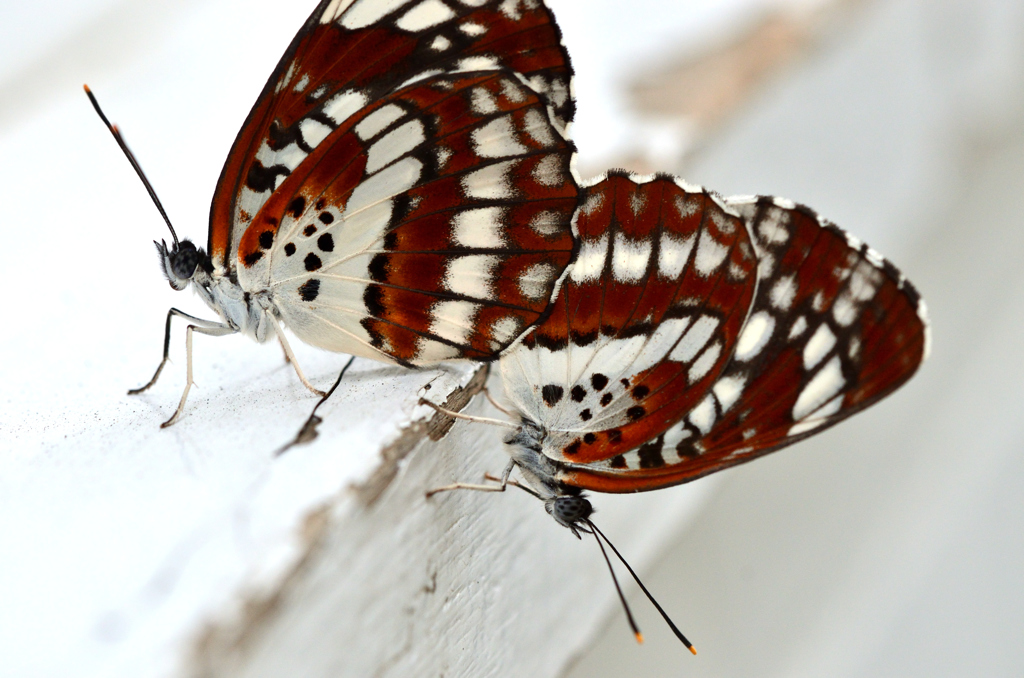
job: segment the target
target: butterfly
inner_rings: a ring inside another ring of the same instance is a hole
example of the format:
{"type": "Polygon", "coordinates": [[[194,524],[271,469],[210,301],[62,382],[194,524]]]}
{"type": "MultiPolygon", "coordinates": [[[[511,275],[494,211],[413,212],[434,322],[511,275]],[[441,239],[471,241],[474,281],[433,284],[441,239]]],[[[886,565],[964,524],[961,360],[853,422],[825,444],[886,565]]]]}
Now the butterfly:
{"type": "Polygon", "coordinates": [[[614,171],[587,189],[578,218],[581,246],[549,318],[503,355],[499,365],[506,394],[522,421],[511,447],[517,466],[553,496],[581,491],[634,492],[676,485],[751,460],[820,432],[885,397],[913,376],[929,352],[926,306],[913,285],[883,256],[800,204],[772,197],[722,198],[669,176],[639,177],[614,171]]]}
{"type": "MultiPolygon", "coordinates": [[[[131,394],[150,388],[166,364],[172,317],[187,319],[188,380],[178,408],[165,427],[181,416],[191,383],[191,332],[215,335],[242,333],[262,343],[277,336],[303,383],[319,394],[300,371],[281,328],[286,325],[301,341],[325,349],[408,366],[426,365],[449,359],[490,360],[542,317],[574,249],[570,224],[579,192],[567,130],[574,112],[569,61],[550,10],[536,1],[323,0],[299,31],[264,87],[230,150],[213,196],[207,248],[185,239],[156,243],[163,272],[175,291],[192,287],[220,319],[210,322],[171,308],[166,319],[164,357],[151,381],[131,394]]],[[[160,206],[118,130],[108,126],[160,206]]]]}
{"type": "MultiPolygon", "coordinates": [[[[640,176],[614,170],[584,189],[576,220],[581,246],[547,318],[501,356],[499,372],[515,423],[486,419],[514,430],[504,439],[512,459],[497,485],[455,484],[438,490],[465,488],[503,490],[515,468],[558,523],[572,530],[598,533],[590,519],[593,508],[584,491],[639,492],[681,484],[754,459],[818,433],[886,397],[913,375],[929,353],[926,305],[912,284],[882,255],[801,205],[775,197],[723,198],[668,175],[640,176]]],[[[672,624],[673,631],[692,651],[692,647],[672,624]]]]}

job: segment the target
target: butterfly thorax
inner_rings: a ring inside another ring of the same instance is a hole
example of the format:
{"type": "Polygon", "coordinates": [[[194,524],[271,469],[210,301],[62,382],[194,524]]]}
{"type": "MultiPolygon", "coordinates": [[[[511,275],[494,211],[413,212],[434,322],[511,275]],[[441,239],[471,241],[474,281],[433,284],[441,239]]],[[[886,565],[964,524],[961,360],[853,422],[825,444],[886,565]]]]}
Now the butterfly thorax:
{"type": "Polygon", "coordinates": [[[190,241],[184,240],[168,248],[165,242],[156,243],[164,273],[171,287],[176,290],[183,290],[191,284],[196,292],[210,308],[216,312],[223,322],[239,333],[245,334],[262,343],[274,336],[273,326],[269,315],[276,312],[271,294],[268,290],[253,292],[244,290],[235,277],[222,267],[215,266],[202,248],[198,248],[190,241]]]}
{"type": "Polygon", "coordinates": [[[588,517],[592,509],[579,488],[565,484],[560,479],[565,465],[543,454],[542,451],[547,432],[545,428],[525,415],[521,415],[520,427],[508,436],[504,442],[511,447],[510,452],[525,480],[540,496],[545,502],[546,511],[560,524],[571,529],[580,521],[588,517]]]}

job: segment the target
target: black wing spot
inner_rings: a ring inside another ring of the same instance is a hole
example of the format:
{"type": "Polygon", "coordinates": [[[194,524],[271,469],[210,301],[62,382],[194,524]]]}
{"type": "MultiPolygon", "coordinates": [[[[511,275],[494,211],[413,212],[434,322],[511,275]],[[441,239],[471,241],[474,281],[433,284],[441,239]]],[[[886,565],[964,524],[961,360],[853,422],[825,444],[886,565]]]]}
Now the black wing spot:
{"type": "Polygon", "coordinates": [[[320,269],[322,265],[320,258],[316,255],[312,253],[308,253],[304,260],[304,264],[307,271],[314,271],[320,269]]]}
{"type": "Polygon", "coordinates": [[[625,378],[621,378],[623,379],[620,379],[620,382],[624,388],[628,388],[629,386],[629,380],[625,378]]]}
{"type": "Polygon", "coordinates": [[[586,390],[580,386],[577,385],[572,388],[571,392],[571,396],[572,400],[578,403],[584,399],[586,395],[586,390]]]}
{"type": "Polygon", "coordinates": [[[589,345],[597,339],[598,333],[595,331],[587,333],[578,333],[570,329],[570,335],[573,343],[579,346],[584,347],[589,345]]]}
{"type": "Polygon", "coordinates": [[[284,248],[285,254],[290,257],[295,253],[296,249],[295,245],[292,243],[287,243],[284,248]]]}
{"type": "Polygon", "coordinates": [[[644,469],[661,467],[665,465],[662,453],[663,439],[660,437],[652,441],[647,442],[638,449],[638,453],[640,464],[640,468],[644,469]]]}
{"type": "Polygon", "coordinates": [[[381,287],[377,285],[368,285],[364,293],[363,298],[364,303],[370,315],[377,317],[384,317],[385,311],[386,310],[383,301],[383,291],[381,287]]]}
{"type": "Polygon", "coordinates": [[[331,213],[327,212],[323,212],[318,217],[320,221],[324,224],[330,224],[334,221],[334,217],[331,213]]]}
{"type": "Polygon", "coordinates": [[[311,278],[299,287],[298,291],[302,300],[309,302],[315,300],[319,293],[320,283],[320,279],[311,278]]]}
{"type": "Polygon", "coordinates": [[[676,447],[677,455],[682,458],[696,459],[696,458],[700,457],[700,452],[694,448],[692,442],[688,441],[681,441],[676,447]]]}
{"type": "Polygon", "coordinates": [[[274,233],[271,231],[265,231],[259,234],[259,246],[263,249],[269,249],[273,245],[274,233]]]}
{"type": "Polygon", "coordinates": [[[564,448],[563,449],[563,453],[570,456],[574,455],[578,453],[581,446],[581,443],[578,439],[564,448]]]}
{"type": "Polygon", "coordinates": [[[334,248],[334,243],[332,235],[329,233],[325,233],[318,238],[317,243],[320,250],[326,252],[331,252],[334,248]]]}
{"type": "Polygon", "coordinates": [[[261,259],[263,255],[263,251],[256,251],[249,254],[244,257],[244,262],[247,267],[251,267],[253,265],[261,259]]]}
{"type": "Polygon", "coordinates": [[[640,400],[646,397],[650,392],[649,387],[645,385],[637,385],[632,391],[632,395],[635,400],[640,400]]]}
{"type": "Polygon", "coordinates": [[[304,196],[298,196],[290,203],[287,209],[296,219],[301,216],[305,209],[306,202],[304,196]]]}
{"type": "Polygon", "coordinates": [[[322,198],[315,203],[315,209],[318,211],[322,211],[326,205],[325,200],[322,198]]]}
{"type": "Polygon", "coordinates": [[[376,254],[370,262],[368,269],[371,279],[377,282],[386,282],[388,278],[388,265],[389,257],[385,254],[376,254]]]}
{"type": "Polygon", "coordinates": [[[607,385],[609,381],[608,377],[600,373],[596,373],[591,376],[591,382],[592,386],[596,391],[600,391],[604,389],[607,385]]]}
{"type": "Polygon", "coordinates": [[[580,412],[580,418],[584,421],[588,421],[592,418],[592,414],[590,409],[585,409],[580,412]]]}
{"type": "Polygon", "coordinates": [[[564,338],[552,338],[546,335],[529,334],[526,341],[531,342],[536,342],[536,344],[551,351],[556,351],[564,349],[567,344],[567,340],[564,338]]]}
{"type": "Polygon", "coordinates": [[[291,173],[288,169],[281,165],[275,165],[268,168],[263,166],[258,160],[250,166],[246,179],[246,186],[254,191],[258,193],[262,193],[274,190],[277,185],[277,177],[282,176],[286,177],[291,173]]]}
{"type": "Polygon", "coordinates": [[[632,421],[636,421],[640,419],[646,415],[646,411],[644,407],[640,406],[635,406],[630,408],[626,411],[627,417],[632,421]]]}
{"type": "Polygon", "coordinates": [[[550,407],[552,407],[560,401],[564,393],[563,387],[553,384],[543,386],[542,391],[542,397],[545,403],[550,407]]]}
{"type": "Polygon", "coordinates": [[[317,227],[311,224],[303,230],[304,235],[308,237],[316,233],[317,227]]]}
{"type": "Polygon", "coordinates": [[[622,469],[627,467],[625,459],[623,455],[617,455],[611,459],[609,463],[612,468],[622,469]]]}
{"type": "Polygon", "coordinates": [[[605,407],[612,401],[614,397],[612,393],[608,392],[603,395],[600,401],[601,405],[605,407]]]}
{"type": "Polygon", "coordinates": [[[584,442],[589,445],[595,443],[597,438],[593,432],[589,432],[584,435],[584,442]]]}
{"type": "Polygon", "coordinates": [[[614,444],[618,444],[622,438],[622,434],[621,430],[617,429],[610,429],[606,434],[610,443],[614,444]]]}

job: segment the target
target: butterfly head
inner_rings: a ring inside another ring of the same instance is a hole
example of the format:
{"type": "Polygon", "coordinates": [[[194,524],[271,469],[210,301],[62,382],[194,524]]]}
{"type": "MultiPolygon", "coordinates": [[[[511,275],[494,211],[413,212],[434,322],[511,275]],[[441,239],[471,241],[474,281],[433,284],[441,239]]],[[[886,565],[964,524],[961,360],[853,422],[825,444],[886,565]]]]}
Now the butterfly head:
{"type": "Polygon", "coordinates": [[[186,239],[175,243],[169,249],[165,241],[155,242],[160,258],[162,269],[171,287],[176,290],[184,290],[192,280],[198,268],[201,267],[208,274],[212,268],[209,257],[201,248],[197,248],[191,241],[186,239]]]}
{"type": "Polygon", "coordinates": [[[581,494],[562,494],[545,500],[545,509],[558,523],[571,530],[577,538],[581,538],[578,531],[590,532],[584,527],[594,510],[592,504],[581,494]]]}

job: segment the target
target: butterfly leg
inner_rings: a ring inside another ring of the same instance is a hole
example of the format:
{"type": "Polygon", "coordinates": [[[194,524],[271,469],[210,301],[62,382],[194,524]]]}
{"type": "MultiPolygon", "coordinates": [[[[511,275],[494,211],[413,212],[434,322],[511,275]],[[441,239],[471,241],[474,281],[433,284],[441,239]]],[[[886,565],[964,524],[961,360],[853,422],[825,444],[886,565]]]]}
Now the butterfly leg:
{"type": "Polygon", "coordinates": [[[502,479],[489,473],[485,473],[485,479],[497,482],[501,482],[506,485],[516,487],[528,493],[538,499],[543,501],[545,499],[540,494],[520,482],[513,479],[508,479],[507,473],[502,479]]]}
{"type": "Polygon", "coordinates": [[[497,409],[503,413],[511,417],[515,417],[514,413],[505,408],[497,402],[491,394],[488,388],[486,386],[482,388],[483,392],[488,401],[497,409]]]}
{"type": "Polygon", "coordinates": [[[446,491],[457,490],[470,490],[492,492],[504,492],[509,484],[519,485],[514,480],[510,482],[509,477],[516,464],[515,460],[510,460],[500,479],[489,474],[485,474],[485,479],[497,481],[500,484],[492,485],[462,483],[457,483],[433,489],[426,492],[426,497],[429,498],[438,493],[446,491]]]}
{"type": "Polygon", "coordinates": [[[352,356],[342,369],[337,379],[331,388],[314,407],[310,415],[302,426],[292,442],[289,443],[275,452],[275,456],[280,456],[289,449],[294,446],[311,442],[318,436],[317,427],[324,420],[316,414],[318,408],[331,397],[341,382],[345,374],[354,361],[356,356],[352,356]]]}
{"type": "Polygon", "coordinates": [[[161,428],[165,428],[175,423],[183,411],[190,389],[193,384],[192,355],[192,338],[194,330],[210,336],[222,336],[236,332],[236,330],[227,325],[219,324],[208,326],[199,326],[190,324],[186,329],[187,382],[177,409],[170,419],[161,424],[161,428]]]}
{"type": "Polygon", "coordinates": [[[291,362],[288,352],[285,347],[279,336],[278,335],[279,344],[284,352],[284,359],[286,364],[290,364],[291,362]]]}
{"type": "Polygon", "coordinates": [[[421,398],[419,404],[428,406],[440,413],[453,418],[462,419],[475,422],[500,426],[518,430],[519,426],[510,422],[497,419],[467,415],[444,408],[426,399],[421,398]]]}
{"type": "Polygon", "coordinates": [[[268,314],[275,329],[275,331],[286,356],[286,361],[290,363],[293,367],[302,384],[315,394],[321,397],[327,396],[326,392],[320,390],[314,387],[307,379],[301,369],[285,337],[282,329],[278,321],[272,314],[268,314]]]}
{"type": "Polygon", "coordinates": [[[206,320],[192,316],[175,308],[171,308],[168,312],[166,319],[162,359],[150,381],[140,388],[132,389],[128,391],[128,395],[135,395],[140,394],[147,390],[155,384],[162,371],[169,359],[169,352],[172,318],[176,316],[191,321],[200,327],[215,328],[226,327],[219,322],[206,320]]]}

